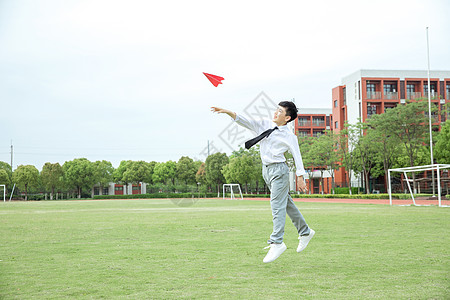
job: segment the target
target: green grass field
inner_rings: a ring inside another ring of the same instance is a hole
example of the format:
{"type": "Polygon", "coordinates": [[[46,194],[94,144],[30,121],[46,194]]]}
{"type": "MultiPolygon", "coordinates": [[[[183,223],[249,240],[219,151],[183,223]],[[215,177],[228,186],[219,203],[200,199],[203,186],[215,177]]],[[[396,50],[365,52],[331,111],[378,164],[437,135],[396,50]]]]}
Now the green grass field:
{"type": "Polygon", "coordinates": [[[60,201],[0,203],[0,299],[59,299],[63,298],[84,299],[180,299],[309,299],[363,299],[367,298],[398,299],[449,299],[450,295],[450,234],[450,210],[446,208],[428,207],[392,207],[381,205],[368,205],[313,203],[297,203],[310,226],[316,230],[316,235],[305,251],[300,254],[295,251],[298,243],[296,231],[288,219],[286,226],[285,241],[288,248],[278,260],[269,264],[261,263],[267,250],[263,250],[272,227],[269,203],[265,201],[243,201],[201,200],[189,207],[179,207],[169,200],[101,200],[95,201],[60,201]]]}

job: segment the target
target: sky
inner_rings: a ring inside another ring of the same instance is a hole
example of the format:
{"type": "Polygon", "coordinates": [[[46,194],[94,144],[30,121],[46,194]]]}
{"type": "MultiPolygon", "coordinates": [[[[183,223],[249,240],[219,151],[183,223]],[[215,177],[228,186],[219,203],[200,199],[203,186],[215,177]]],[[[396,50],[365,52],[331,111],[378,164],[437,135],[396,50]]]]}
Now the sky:
{"type": "Polygon", "coordinates": [[[288,1],[218,1],[56,0],[0,0],[0,161],[10,162],[11,141],[14,147],[13,167],[31,164],[41,170],[45,162],[60,163],[83,157],[92,161],[107,160],[117,167],[122,160],[177,161],[183,156],[204,161],[209,140],[211,153],[218,151],[229,154],[239,146],[227,141],[226,130],[233,123],[227,115],[212,114],[210,106],[224,107],[240,113],[263,102],[277,103],[284,100],[293,100],[300,110],[310,108],[331,108],[331,90],[341,84],[342,78],[360,69],[427,70],[426,26],[429,28],[430,62],[431,70],[450,70],[450,0],[402,0],[358,1],[354,0],[288,1]],[[224,77],[224,83],[215,88],[201,72],[211,73],[224,77]]]}

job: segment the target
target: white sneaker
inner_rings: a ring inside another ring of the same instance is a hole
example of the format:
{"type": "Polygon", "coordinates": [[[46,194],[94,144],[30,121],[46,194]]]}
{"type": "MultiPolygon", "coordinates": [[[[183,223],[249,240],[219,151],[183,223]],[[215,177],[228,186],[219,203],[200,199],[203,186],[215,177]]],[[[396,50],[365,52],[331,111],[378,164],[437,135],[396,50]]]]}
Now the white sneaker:
{"type": "Polygon", "coordinates": [[[267,254],[263,260],[264,263],[268,263],[273,261],[277,259],[286,249],[287,248],[284,242],[280,243],[282,244],[276,244],[274,243],[269,246],[264,248],[265,249],[270,248],[269,252],[267,254]]]}
{"type": "Polygon", "coordinates": [[[303,236],[299,236],[299,244],[297,250],[298,254],[299,253],[305,249],[310,241],[313,237],[315,233],[315,231],[311,229],[310,230],[310,234],[308,235],[303,236]]]}

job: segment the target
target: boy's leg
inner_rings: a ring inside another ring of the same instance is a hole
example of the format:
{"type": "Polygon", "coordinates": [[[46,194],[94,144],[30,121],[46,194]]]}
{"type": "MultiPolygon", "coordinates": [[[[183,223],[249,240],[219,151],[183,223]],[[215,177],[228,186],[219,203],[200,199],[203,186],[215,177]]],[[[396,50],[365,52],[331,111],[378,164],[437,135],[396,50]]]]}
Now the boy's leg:
{"type": "Polygon", "coordinates": [[[286,211],[288,215],[292,221],[298,232],[299,236],[308,235],[310,234],[310,229],[307,224],[304,218],[299,210],[296,206],[291,196],[288,194],[287,206],[286,211]]]}
{"type": "Polygon", "coordinates": [[[276,165],[271,165],[267,168],[270,168],[268,174],[270,175],[268,179],[270,184],[271,198],[270,202],[272,211],[273,221],[273,231],[267,243],[274,243],[279,244],[283,242],[284,229],[286,218],[286,210],[288,198],[289,183],[289,179],[288,168],[285,164],[274,164],[276,165]]]}

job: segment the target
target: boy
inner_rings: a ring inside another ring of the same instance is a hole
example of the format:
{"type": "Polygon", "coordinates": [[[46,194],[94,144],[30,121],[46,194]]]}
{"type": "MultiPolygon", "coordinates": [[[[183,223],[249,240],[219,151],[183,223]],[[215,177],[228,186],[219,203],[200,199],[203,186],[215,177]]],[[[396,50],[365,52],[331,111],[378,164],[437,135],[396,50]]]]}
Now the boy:
{"type": "Polygon", "coordinates": [[[299,149],[297,137],[287,128],[286,123],[296,120],[298,110],[293,102],[287,101],[283,101],[279,103],[272,121],[266,120],[262,121],[248,120],[244,117],[228,110],[216,107],[211,108],[212,111],[218,113],[225,113],[234,119],[236,123],[250,130],[255,133],[257,137],[246,142],[244,146],[248,149],[260,141],[260,153],[263,166],[263,177],[271,192],[271,205],[273,220],[273,231],[268,241],[270,250],[263,260],[264,264],[275,260],[286,250],[286,246],[283,241],[284,227],[287,213],[296,228],[299,235],[299,244],[296,252],[300,252],[304,250],[316,232],[309,228],[300,212],[294,203],[289,193],[289,169],[286,163],[284,153],[289,150],[293,156],[296,168],[297,182],[298,189],[305,192],[308,190],[302,175],[306,174],[299,149]]]}

